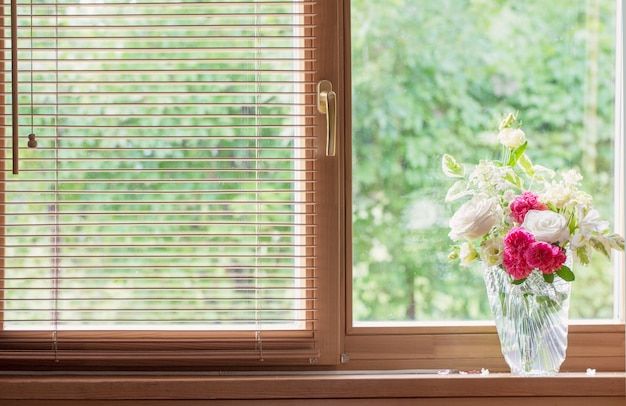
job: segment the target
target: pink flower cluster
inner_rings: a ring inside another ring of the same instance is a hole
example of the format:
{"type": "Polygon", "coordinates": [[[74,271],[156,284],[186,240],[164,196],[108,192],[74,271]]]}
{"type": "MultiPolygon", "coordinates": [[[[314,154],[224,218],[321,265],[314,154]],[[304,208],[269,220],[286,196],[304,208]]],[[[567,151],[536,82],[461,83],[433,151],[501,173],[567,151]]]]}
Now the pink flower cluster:
{"type": "Polygon", "coordinates": [[[507,272],[516,280],[527,278],[534,269],[538,269],[543,273],[550,274],[562,267],[566,260],[566,255],[560,247],[552,245],[548,243],[535,240],[534,235],[521,227],[513,227],[504,238],[504,251],[503,264],[507,272]]]}
{"type": "Polygon", "coordinates": [[[545,210],[549,208],[546,205],[538,201],[538,196],[530,191],[525,191],[520,195],[516,197],[509,207],[511,211],[511,215],[516,223],[520,224],[523,223],[525,217],[528,211],[533,210],[545,210]]]}

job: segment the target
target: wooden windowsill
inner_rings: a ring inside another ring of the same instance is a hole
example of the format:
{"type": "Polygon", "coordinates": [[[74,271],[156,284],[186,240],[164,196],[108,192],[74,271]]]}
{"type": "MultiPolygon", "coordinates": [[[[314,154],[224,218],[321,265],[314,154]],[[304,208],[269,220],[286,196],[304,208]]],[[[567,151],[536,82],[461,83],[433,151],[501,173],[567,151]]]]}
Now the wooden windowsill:
{"type": "MultiPolygon", "coordinates": [[[[223,376],[190,374],[184,375],[50,375],[0,375],[0,404],[91,404],[78,402],[87,400],[104,402],[92,404],[141,404],[137,401],[177,401],[169,404],[192,405],[201,400],[245,401],[256,400],[306,400],[334,399],[338,402],[353,399],[432,399],[473,399],[490,400],[542,398],[566,398],[605,399],[598,404],[623,404],[620,399],[626,399],[626,372],[588,374],[582,373],[563,373],[553,377],[541,378],[524,378],[502,373],[458,375],[418,374],[388,374],[381,372],[364,374],[341,374],[337,373],[302,375],[294,374],[223,376]]],[[[453,404],[475,404],[459,402],[453,404]]]]}

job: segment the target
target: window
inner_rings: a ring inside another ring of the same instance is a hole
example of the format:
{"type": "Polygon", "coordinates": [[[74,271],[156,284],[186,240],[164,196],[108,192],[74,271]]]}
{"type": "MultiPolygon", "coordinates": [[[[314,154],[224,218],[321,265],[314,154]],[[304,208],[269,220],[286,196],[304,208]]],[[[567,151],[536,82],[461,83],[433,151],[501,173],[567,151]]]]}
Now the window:
{"type": "MultiPolygon", "coordinates": [[[[376,171],[395,169],[410,179],[411,200],[437,202],[446,187],[418,184],[430,164],[442,152],[455,152],[437,144],[439,134],[459,128],[466,134],[485,128],[506,108],[526,105],[508,102],[508,82],[481,64],[467,66],[452,57],[441,63],[444,50],[402,28],[420,25],[429,38],[442,37],[449,45],[461,37],[471,57],[473,28],[459,23],[462,10],[485,25],[493,13],[541,13],[545,2],[464,2],[335,0],[165,1],[3,1],[3,46],[3,173],[2,329],[0,333],[0,364],[9,369],[155,369],[199,370],[233,368],[331,370],[443,368],[506,370],[493,324],[456,316],[455,306],[468,307],[467,296],[457,305],[448,297],[428,298],[400,293],[410,284],[389,280],[397,270],[386,261],[402,237],[391,224],[408,218],[388,218],[385,205],[375,203],[385,193],[360,180],[377,178],[376,171]],[[327,156],[327,119],[317,110],[317,82],[329,79],[337,96],[337,156],[327,156]],[[493,77],[501,95],[492,111],[479,101],[497,96],[467,79],[480,72],[493,77]],[[477,99],[466,107],[438,109],[430,117],[416,111],[460,96],[465,91],[477,99]],[[389,57],[398,40],[428,65],[426,71],[402,63],[416,58],[389,57]],[[92,312],[113,302],[90,300],[108,292],[120,295],[123,312],[110,319],[108,311],[92,312]],[[378,135],[412,140],[404,146],[381,148],[366,137],[378,135]],[[387,88],[384,74],[375,71],[380,62],[385,69],[402,69],[408,75],[387,88]],[[390,148],[401,154],[388,166],[380,155],[390,148]],[[461,89],[450,77],[469,69],[461,89]],[[13,176],[14,145],[19,151],[19,174],[13,176]],[[30,132],[37,134],[38,148],[26,147],[30,132]],[[397,123],[421,129],[408,137],[397,123]],[[447,301],[447,310],[427,308],[440,299],[447,301]],[[434,136],[416,136],[434,126],[442,126],[434,136]],[[19,123],[19,145],[12,142],[14,123],[19,123]],[[364,255],[377,259],[373,267],[362,266],[364,255]],[[419,86],[420,103],[407,97],[419,86]],[[18,30],[11,30],[11,10],[17,17],[18,30]],[[91,325],[73,319],[85,313],[91,325]],[[64,313],[76,303],[78,312],[64,313]],[[437,114],[454,117],[446,123],[437,114]],[[42,288],[27,293],[25,286],[42,288]],[[365,271],[374,278],[359,279],[365,271]],[[38,302],[20,299],[28,294],[38,302]],[[369,233],[374,228],[388,234],[369,233]]],[[[566,370],[624,371],[624,327],[622,315],[613,315],[571,326],[566,370]]],[[[552,5],[570,10],[562,16],[575,26],[592,14],[563,0],[552,5]]],[[[429,271],[455,272],[446,261],[445,265],[409,264],[415,275],[429,282],[429,271]]],[[[412,262],[446,257],[448,242],[424,249],[412,262]]],[[[387,201],[423,214],[432,206],[404,205],[404,196],[387,195],[387,201]]],[[[619,105],[621,92],[597,94],[604,103],[619,105]]],[[[609,87],[621,76],[613,61],[600,63],[611,72],[609,87]]],[[[427,241],[431,230],[413,229],[416,244],[427,241]]],[[[614,10],[606,24],[615,24],[614,1],[590,2],[614,10]]],[[[464,285],[477,292],[483,288],[474,278],[464,285]]],[[[471,317],[483,314],[479,304],[471,317]]]]}
{"type": "MultiPolygon", "coordinates": [[[[354,366],[356,358],[367,365],[445,368],[455,365],[471,369],[479,368],[491,359],[486,321],[491,319],[480,269],[466,269],[449,261],[448,220],[454,210],[442,203],[450,182],[441,172],[441,156],[445,153],[463,157],[461,162],[474,162],[500,152],[492,140],[499,120],[508,112],[518,112],[528,136],[532,160],[561,168],[576,168],[583,173],[596,205],[617,230],[623,233],[623,137],[621,101],[622,75],[615,62],[624,44],[616,32],[620,2],[608,1],[576,2],[496,1],[453,2],[403,1],[388,3],[353,0],[351,4],[352,42],[352,254],[349,298],[350,309],[346,350],[354,366]],[[378,349],[390,348],[384,357],[378,349]]],[[[616,254],[612,262],[597,256],[587,269],[579,271],[572,292],[570,348],[566,368],[583,368],[572,358],[585,352],[581,339],[592,347],[592,333],[615,333],[616,363],[611,367],[623,369],[623,263],[623,255],[616,254]]]]}
{"type": "Polygon", "coordinates": [[[329,357],[328,321],[320,315],[330,280],[322,267],[337,226],[324,220],[332,215],[322,203],[336,195],[323,172],[330,160],[318,159],[316,81],[324,63],[316,48],[319,24],[314,2],[306,1],[69,1],[43,1],[4,2],[4,115],[2,201],[3,212],[2,301],[2,357],[25,356],[41,365],[58,362],[67,366],[88,356],[105,364],[127,363],[141,356],[176,364],[219,362],[315,364],[329,357]]]}
{"type": "MultiPolygon", "coordinates": [[[[501,152],[491,140],[500,118],[517,111],[529,139],[528,151],[533,161],[560,170],[575,168],[584,176],[584,189],[590,192],[604,219],[612,219],[622,206],[618,186],[623,184],[623,174],[614,153],[618,135],[615,126],[615,99],[616,1],[575,2],[558,0],[547,5],[537,1],[465,2],[401,2],[403,6],[387,9],[382,3],[352,1],[353,19],[368,29],[353,29],[352,56],[354,112],[353,177],[355,321],[428,321],[489,319],[480,270],[464,270],[448,260],[448,220],[456,209],[440,204],[450,183],[440,169],[442,154],[449,153],[470,164],[501,152]]],[[[598,254],[591,265],[576,275],[579,279],[574,287],[571,314],[575,319],[619,319],[613,304],[619,296],[614,296],[619,268],[598,254]]]]}

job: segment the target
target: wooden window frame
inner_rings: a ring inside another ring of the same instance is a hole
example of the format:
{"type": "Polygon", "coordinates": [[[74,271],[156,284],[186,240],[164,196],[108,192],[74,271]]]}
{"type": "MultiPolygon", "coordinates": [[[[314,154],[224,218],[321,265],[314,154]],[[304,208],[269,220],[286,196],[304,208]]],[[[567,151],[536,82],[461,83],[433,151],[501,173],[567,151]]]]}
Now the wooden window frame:
{"type": "MultiPolygon", "coordinates": [[[[319,241],[320,265],[324,276],[318,281],[320,289],[318,314],[321,325],[318,331],[320,346],[325,351],[317,362],[304,366],[272,361],[250,365],[234,360],[208,366],[192,360],[195,353],[190,349],[183,358],[173,353],[170,361],[143,359],[139,362],[130,358],[121,365],[112,365],[109,361],[97,366],[79,361],[72,367],[96,372],[111,369],[153,370],[156,366],[166,370],[206,371],[226,368],[233,370],[296,370],[319,371],[387,370],[396,369],[457,369],[465,371],[486,368],[494,372],[503,372],[507,370],[501,355],[495,327],[489,325],[465,326],[382,327],[378,328],[353,327],[351,323],[350,218],[349,198],[350,194],[350,139],[351,129],[349,115],[351,111],[350,88],[350,5],[348,0],[324,0],[318,3],[328,7],[320,7],[319,19],[325,24],[319,28],[320,62],[317,79],[329,79],[337,89],[340,132],[338,158],[322,157],[319,161],[319,180],[327,185],[327,190],[336,192],[321,195],[320,205],[332,207],[338,215],[322,219],[319,227],[328,229],[339,226],[332,239],[319,241]]],[[[580,372],[590,367],[605,372],[623,372],[625,364],[624,337],[624,322],[608,324],[571,325],[569,337],[570,343],[563,371],[580,372]]],[[[325,146],[324,121],[318,123],[318,146],[321,154],[325,146]]],[[[21,364],[23,371],[36,368],[35,362],[21,364]]],[[[17,370],[22,361],[16,360],[17,370]]]]}
{"type": "MultiPolygon", "coordinates": [[[[570,345],[565,369],[597,368],[598,375],[591,377],[583,373],[562,373],[553,378],[541,379],[512,377],[505,373],[493,373],[499,368],[505,368],[500,352],[495,330],[492,326],[476,326],[368,329],[351,327],[346,315],[349,310],[348,259],[346,253],[349,246],[347,215],[345,178],[350,174],[349,154],[345,153],[323,176],[334,179],[334,185],[342,190],[340,202],[330,200],[325,204],[338,205],[338,217],[327,221],[339,221],[341,226],[336,237],[345,245],[321,244],[331,255],[323,262],[332,275],[321,297],[320,315],[330,326],[321,339],[335,353],[328,358],[329,366],[311,366],[306,369],[319,375],[290,374],[290,368],[281,367],[281,373],[266,372],[269,376],[249,374],[250,368],[242,368],[241,376],[211,376],[193,375],[183,376],[178,369],[175,376],[167,373],[102,375],[96,370],[81,376],[75,374],[51,375],[28,372],[0,374],[0,403],[8,405],[169,405],[184,406],[212,404],[230,405],[255,403],[260,405],[293,404],[304,405],[333,404],[362,405],[415,404],[417,398],[424,405],[524,405],[558,405],[579,406],[591,404],[623,405],[626,394],[626,374],[624,370],[624,325],[573,325],[570,330],[570,345]],[[457,368],[495,367],[490,376],[452,374],[448,375],[387,373],[388,369],[422,368],[428,366],[438,368],[457,368]],[[354,374],[350,370],[381,370],[354,374]],[[606,368],[614,367],[621,372],[611,373],[606,368]]],[[[348,68],[340,74],[328,67],[319,75],[335,81],[341,108],[340,119],[350,112],[348,95],[350,79],[348,68]]],[[[350,63],[345,57],[349,49],[349,27],[345,27],[337,49],[332,46],[324,52],[337,65],[350,63]]],[[[337,23],[349,16],[348,0],[322,0],[336,3],[338,8],[323,16],[337,23]]],[[[343,134],[350,134],[349,120],[342,120],[343,134]]],[[[336,39],[331,31],[322,38],[332,45],[336,39]]],[[[340,141],[344,151],[350,146],[346,136],[340,141]]]]}

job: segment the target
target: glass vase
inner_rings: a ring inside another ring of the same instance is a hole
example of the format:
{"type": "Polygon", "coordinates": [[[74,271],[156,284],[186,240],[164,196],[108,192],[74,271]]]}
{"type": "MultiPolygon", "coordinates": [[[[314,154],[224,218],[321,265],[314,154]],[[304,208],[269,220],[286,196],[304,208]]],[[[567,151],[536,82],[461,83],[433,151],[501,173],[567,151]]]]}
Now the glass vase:
{"type": "Polygon", "coordinates": [[[555,275],[554,283],[547,283],[540,272],[536,270],[520,285],[511,284],[511,277],[498,267],[484,267],[483,274],[487,290],[489,302],[494,318],[501,345],[501,351],[513,375],[526,376],[548,376],[557,374],[566,355],[568,328],[568,316],[571,284],[555,275]]]}

